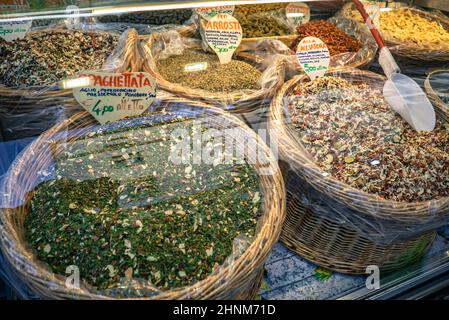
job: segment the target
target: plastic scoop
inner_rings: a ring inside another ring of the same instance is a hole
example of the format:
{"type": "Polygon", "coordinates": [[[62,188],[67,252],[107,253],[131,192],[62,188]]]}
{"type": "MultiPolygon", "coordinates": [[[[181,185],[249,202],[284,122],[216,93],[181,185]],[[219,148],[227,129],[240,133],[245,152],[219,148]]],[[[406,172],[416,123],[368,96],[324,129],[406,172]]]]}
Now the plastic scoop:
{"type": "Polygon", "coordinates": [[[380,49],[379,56],[379,62],[385,74],[388,78],[383,89],[384,98],[388,102],[392,109],[401,115],[403,119],[409,123],[416,131],[431,131],[435,128],[436,118],[434,109],[426,95],[420,87],[415,81],[401,73],[401,71],[389,50],[385,45],[376,27],[367,13],[362,3],[358,0],[353,1],[371,32],[380,49]]]}

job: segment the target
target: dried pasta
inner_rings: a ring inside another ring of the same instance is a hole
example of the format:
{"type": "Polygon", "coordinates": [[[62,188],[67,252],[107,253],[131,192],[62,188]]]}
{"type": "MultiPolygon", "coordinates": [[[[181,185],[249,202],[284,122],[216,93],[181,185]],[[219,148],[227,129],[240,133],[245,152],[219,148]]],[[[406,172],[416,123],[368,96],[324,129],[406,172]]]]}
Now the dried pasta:
{"type": "MultiPolygon", "coordinates": [[[[381,12],[380,23],[379,29],[386,38],[391,38],[402,43],[413,43],[417,45],[426,47],[430,46],[434,49],[443,48],[449,48],[449,31],[442,26],[438,21],[428,19],[409,9],[392,9],[394,10],[381,12]]],[[[358,11],[352,11],[352,17],[359,21],[363,21],[358,11]]]]}

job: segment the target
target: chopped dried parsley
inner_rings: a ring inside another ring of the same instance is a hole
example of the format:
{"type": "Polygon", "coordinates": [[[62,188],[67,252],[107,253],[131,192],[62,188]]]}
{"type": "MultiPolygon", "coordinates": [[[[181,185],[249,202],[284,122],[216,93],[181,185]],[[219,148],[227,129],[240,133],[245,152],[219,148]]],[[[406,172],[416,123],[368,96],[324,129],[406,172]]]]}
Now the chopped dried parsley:
{"type": "Polygon", "coordinates": [[[178,128],[187,129],[191,136],[197,132],[191,121],[183,118],[172,122],[158,123],[147,122],[138,126],[110,131],[99,129],[69,144],[65,150],[56,160],[56,178],[42,183],[35,189],[26,221],[26,237],[31,245],[36,249],[38,258],[47,263],[55,273],[63,275],[70,264],[78,266],[82,280],[100,289],[119,288],[130,280],[148,283],[161,290],[188,285],[203,279],[232,255],[236,238],[248,241],[254,236],[262,204],[262,196],[257,174],[249,164],[174,164],[168,160],[172,147],[169,133],[178,128]]]}

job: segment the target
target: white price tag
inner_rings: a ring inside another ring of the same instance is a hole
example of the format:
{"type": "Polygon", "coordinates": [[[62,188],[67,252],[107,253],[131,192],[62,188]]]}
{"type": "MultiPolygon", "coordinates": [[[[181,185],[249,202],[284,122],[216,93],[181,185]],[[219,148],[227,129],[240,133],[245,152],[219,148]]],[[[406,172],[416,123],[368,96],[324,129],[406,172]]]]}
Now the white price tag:
{"type": "Polygon", "coordinates": [[[304,71],[309,77],[313,81],[315,78],[323,76],[327,71],[329,66],[330,60],[330,56],[328,48],[326,44],[321,40],[317,38],[313,37],[306,37],[298,44],[297,49],[296,55],[300,65],[304,71]]]}
{"type": "Polygon", "coordinates": [[[290,22],[296,26],[304,24],[310,21],[310,8],[307,4],[299,2],[292,2],[287,5],[286,10],[286,14],[287,18],[290,22]]]}
{"type": "Polygon", "coordinates": [[[21,22],[0,22],[0,36],[5,40],[9,42],[17,39],[21,39],[25,37],[26,34],[31,27],[32,25],[32,21],[30,20],[31,21],[21,22]]]}
{"type": "Polygon", "coordinates": [[[91,72],[84,72],[80,74],[78,79],[72,80],[67,80],[66,82],[78,83],[81,84],[73,89],[75,99],[93,116],[102,124],[142,114],[151,104],[156,96],[156,81],[150,74],[141,72],[129,73],[113,73],[91,72]]]}
{"type": "Polygon", "coordinates": [[[235,8],[235,6],[231,5],[227,5],[223,6],[211,7],[206,7],[198,8],[195,10],[198,15],[207,20],[211,19],[216,15],[220,13],[223,14],[228,14],[233,15],[235,8]]]}
{"type": "Polygon", "coordinates": [[[215,51],[219,58],[221,65],[230,62],[233,54],[239,45],[242,39],[242,29],[239,21],[229,14],[218,14],[207,22],[204,29],[204,34],[206,41],[211,48],[215,51]]]}

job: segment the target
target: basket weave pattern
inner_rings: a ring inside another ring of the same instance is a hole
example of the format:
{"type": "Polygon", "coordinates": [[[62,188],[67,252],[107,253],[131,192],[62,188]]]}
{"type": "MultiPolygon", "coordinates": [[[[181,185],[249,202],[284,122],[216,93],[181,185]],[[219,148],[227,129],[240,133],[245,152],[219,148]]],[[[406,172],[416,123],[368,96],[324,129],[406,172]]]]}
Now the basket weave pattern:
{"type": "MultiPolygon", "coordinates": [[[[9,170],[5,183],[5,193],[13,204],[15,200],[26,199],[23,205],[2,210],[0,228],[1,249],[4,256],[25,283],[40,297],[56,299],[74,298],[79,299],[108,299],[113,298],[107,294],[84,285],[79,290],[69,289],[65,286],[65,278],[55,274],[45,265],[35,259],[35,255],[24,239],[24,222],[32,194],[26,192],[32,190],[39,181],[39,174],[53,163],[52,153],[57,155],[61,148],[54,148],[56,135],[71,129],[77,131],[78,136],[89,132],[96,121],[86,112],[80,112],[49,130],[32,143],[9,170]]],[[[258,148],[270,159],[277,169],[272,175],[259,175],[261,187],[264,197],[264,203],[262,215],[256,235],[247,249],[230,263],[222,266],[203,280],[186,287],[158,292],[150,297],[143,297],[150,299],[245,299],[254,298],[258,291],[261,283],[264,263],[272,247],[278,239],[285,216],[285,194],[282,175],[270,150],[252,130],[235,117],[215,108],[196,102],[188,102],[182,99],[165,99],[165,103],[176,105],[183,104],[198,110],[209,110],[213,112],[215,126],[233,126],[241,130],[242,138],[246,136],[256,140],[258,148]]],[[[267,164],[257,163],[253,165],[257,169],[267,164]]],[[[76,137],[69,137],[68,142],[76,141],[76,137]]]]}

